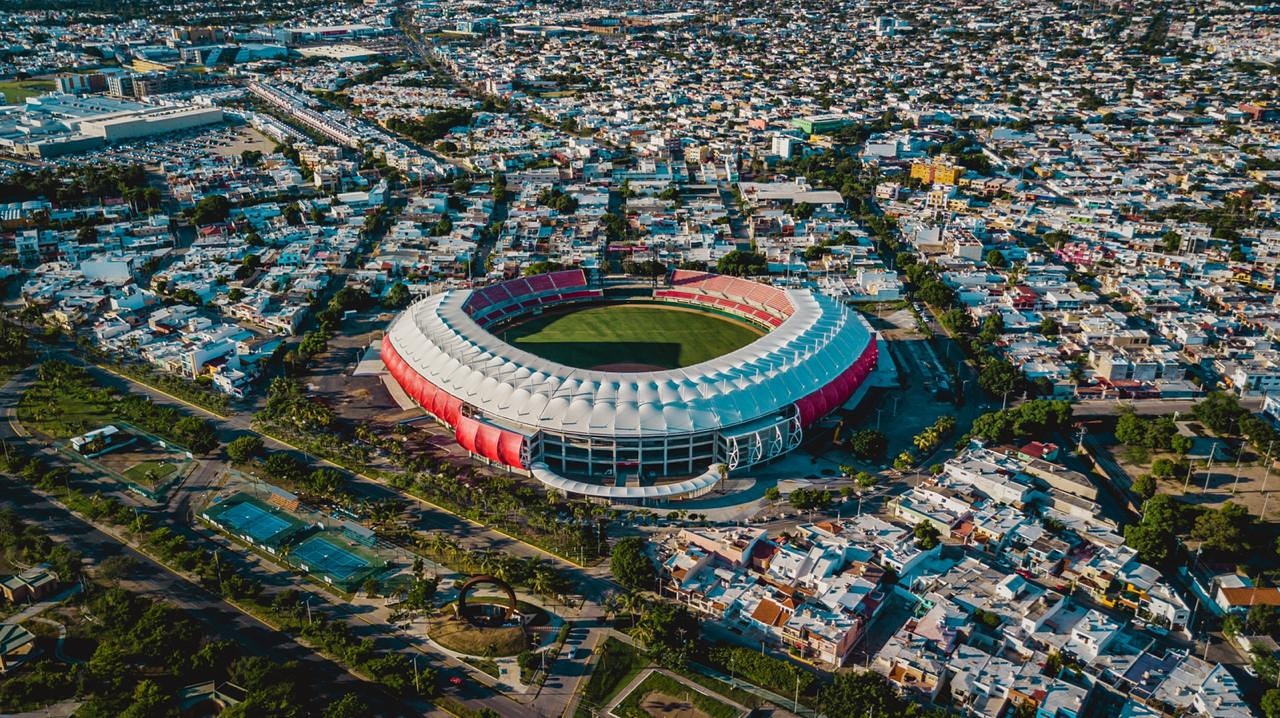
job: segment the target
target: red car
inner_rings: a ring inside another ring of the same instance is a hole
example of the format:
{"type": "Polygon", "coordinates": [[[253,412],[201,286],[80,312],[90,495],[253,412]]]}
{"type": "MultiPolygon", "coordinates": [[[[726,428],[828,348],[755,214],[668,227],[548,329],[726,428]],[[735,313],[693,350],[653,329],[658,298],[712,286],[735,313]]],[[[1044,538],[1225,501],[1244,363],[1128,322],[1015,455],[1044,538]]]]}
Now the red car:
{"type": "Polygon", "coordinates": [[[461,686],[464,682],[462,677],[458,676],[452,676],[449,680],[450,684],[456,687],[461,686]]]}

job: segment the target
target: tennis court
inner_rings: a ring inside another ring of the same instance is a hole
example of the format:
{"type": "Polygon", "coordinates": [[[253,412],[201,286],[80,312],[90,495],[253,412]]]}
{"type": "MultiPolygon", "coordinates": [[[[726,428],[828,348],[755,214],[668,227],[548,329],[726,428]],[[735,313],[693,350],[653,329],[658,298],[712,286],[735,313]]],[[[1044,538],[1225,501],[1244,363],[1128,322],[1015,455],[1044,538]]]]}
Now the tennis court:
{"type": "Polygon", "coordinates": [[[229,504],[225,503],[220,507],[205,512],[208,518],[233,533],[248,537],[258,544],[274,544],[284,534],[303,524],[293,517],[273,512],[271,508],[246,497],[241,501],[229,504]]]}
{"type": "Polygon", "coordinates": [[[360,555],[338,544],[343,539],[322,535],[315,535],[299,544],[292,550],[291,555],[296,561],[306,565],[310,571],[326,574],[339,582],[345,582],[372,567],[372,563],[360,555]]]}

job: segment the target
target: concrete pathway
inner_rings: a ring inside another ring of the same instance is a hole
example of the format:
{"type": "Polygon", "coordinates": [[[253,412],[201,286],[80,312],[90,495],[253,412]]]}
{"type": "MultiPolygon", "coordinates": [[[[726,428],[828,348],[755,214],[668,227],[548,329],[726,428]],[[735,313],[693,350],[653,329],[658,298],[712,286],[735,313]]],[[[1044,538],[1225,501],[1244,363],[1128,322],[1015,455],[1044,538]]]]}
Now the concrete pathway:
{"type": "Polygon", "coordinates": [[[49,619],[38,617],[32,617],[30,621],[56,626],[59,632],[55,648],[55,657],[60,661],[66,663],[84,663],[84,661],[69,658],[65,655],[63,650],[66,638],[67,632],[65,625],[59,622],[49,619]]]}
{"type": "Polygon", "coordinates": [[[69,718],[75,714],[85,701],[72,699],[50,705],[34,711],[20,713],[0,714],[0,718],[69,718]]]}
{"type": "Polygon", "coordinates": [[[0,622],[4,624],[19,624],[35,616],[77,594],[81,591],[81,585],[77,583],[50,599],[34,603],[0,622]]]}

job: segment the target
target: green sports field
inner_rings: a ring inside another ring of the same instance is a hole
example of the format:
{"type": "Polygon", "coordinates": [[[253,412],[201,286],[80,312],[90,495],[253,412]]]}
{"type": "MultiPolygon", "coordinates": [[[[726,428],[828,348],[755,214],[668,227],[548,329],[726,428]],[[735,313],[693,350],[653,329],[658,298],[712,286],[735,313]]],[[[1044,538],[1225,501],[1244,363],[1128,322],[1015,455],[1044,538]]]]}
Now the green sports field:
{"type": "Polygon", "coordinates": [[[576,368],[634,371],[658,368],[667,369],[687,366],[708,360],[745,346],[763,334],[759,329],[741,322],[708,313],[671,307],[636,305],[600,305],[540,316],[518,325],[496,331],[505,341],[541,357],[576,368]]]}

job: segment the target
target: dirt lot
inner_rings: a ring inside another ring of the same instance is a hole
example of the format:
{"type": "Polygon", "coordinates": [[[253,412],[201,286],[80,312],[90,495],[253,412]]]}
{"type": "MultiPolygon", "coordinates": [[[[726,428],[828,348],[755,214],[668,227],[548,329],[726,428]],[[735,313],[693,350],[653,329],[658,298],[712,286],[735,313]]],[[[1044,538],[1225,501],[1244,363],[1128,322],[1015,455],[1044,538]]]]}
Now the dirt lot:
{"type": "MultiPolygon", "coordinates": [[[[181,472],[185,457],[150,444],[143,439],[139,439],[134,443],[124,448],[101,455],[92,460],[114,473],[123,476],[132,468],[149,462],[155,466],[155,471],[160,483],[173,478],[176,473],[181,472]],[[160,468],[161,463],[176,467],[175,471],[167,472],[160,468]]],[[[138,475],[140,472],[135,471],[128,479],[146,487],[150,482],[138,475]]]]}
{"type": "Polygon", "coordinates": [[[670,696],[660,692],[651,692],[641,701],[640,706],[646,713],[654,718],[709,718],[708,714],[696,708],[688,701],[670,696]]]}
{"type": "Polygon", "coordinates": [[[1265,502],[1267,513],[1265,519],[1280,520],[1280,495],[1267,500],[1266,493],[1275,493],[1280,487],[1280,472],[1273,468],[1269,475],[1261,455],[1247,449],[1237,455],[1218,458],[1211,466],[1202,461],[1188,462],[1169,452],[1151,452],[1149,461],[1135,463],[1131,460],[1141,455],[1129,455],[1123,446],[1112,446],[1112,455],[1119,466],[1131,477],[1151,473],[1151,463],[1161,458],[1170,459],[1180,467],[1173,477],[1157,478],[1157,492],[1179,496],[1184,502],[1216,507],[1228,501],[1245,506],[1252,515],[1260,516],[1265,502]]]}
{"type": "Polygon", "coordinates": [[[239,156],[243,151],[256,150],[268,155],[276,147],[274,142],[248,125],[237,128],[233,141],[213,147],[212,151],[221,156],[239,156]]]}

